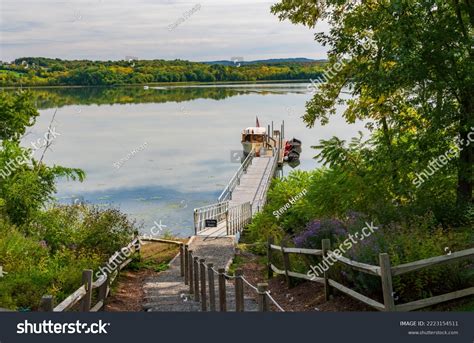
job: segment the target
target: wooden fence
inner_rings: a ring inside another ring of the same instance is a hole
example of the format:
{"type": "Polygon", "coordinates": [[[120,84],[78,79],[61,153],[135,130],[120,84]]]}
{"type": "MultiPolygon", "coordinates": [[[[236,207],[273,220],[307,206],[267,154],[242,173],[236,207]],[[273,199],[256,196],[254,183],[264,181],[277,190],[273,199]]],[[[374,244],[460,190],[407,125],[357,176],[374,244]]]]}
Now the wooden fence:
{"type": "Polygon", "coordinates": [[[330,250],[330,240],[325,238],[322,242],[322,249],[306,249],[296,248],[274,245],[272,240],[268,241],[267,251],[268,265],[268,277],[271,278],[274,273],[286,276],[288,287],[292,287],[292,278],[295,278],[318,282],[324,284],[325,294],[325,299],[328,300],[333,288],[356,299],[380,311],[411,311],[474,294],[474,287],[470,287],[465,289],[407,303],[395,305],[394,295],[392,281],[393,276],[401,275],[406,273],[420,270],[431,266],[444,264],[465,259],[469,259],[474,257],[474,248],[455,252],[449,255],[445,255],[421,260],[392,267],[390,261],[389,255],[385,253],[379,254],[379,265],[377,266],[354,261],[335,253],[330,250]],[[355,291],[329,278],[329,268],[324,272],[322,277],[317,276],[311,277],[307,275],[291,271],[290,254],[321,256],[324,260],[330,258],[355,270],[368,274],[380,277],[382,286],[383,304],[355,291]],[[284,269],[280,269],[272,264],[273,251],[279,251],[282,255],[284,269]]]}
{"type": "Polygon", "coordinates": [[[227,274],[224,268],[215,269],[213,263],[206,263],[206,261],[193,254],[188,245],[182,245],[180,253],[181,259],[181,274],[184,278],[184,283],[189,286],[189,292],[196,302],[200,302],[202,311],[215,311],[228,312],[227,293],[227,280],[234,280],[234,290],[235,312],[245,312],[244,291],[244,283],[248,285],[257,295],[258,310],[262,312],[270,311],[270,301],[281,311],[284,312],[280,305],[273,299],[269,292],[267,283],[259,283],[256,287],[245,279],[241,269],[237,269],[234,275],[227,274]]]}
{"type": "Polygon", "coordinates": [[[184,244],[183,242],[154,238],[141,238],[137,237],[125,247],[114,253],[109,259],[105,266],[99,269],[101,275],[94,283],[93,278],[93,270],[84,270],[82,276],[82,284],[79,288],[60,303],[54,307],[54,298],[50,295],[46,295],[42,297],[40,304],[39,311],[50,312],[64,312],[70,310],[79,304],[79,311],[84,312],[95,312],[99,311],[104,307],[105,301],[109,294],[111,285],[116,278],[120,271],[124,269],[132,260],[131,255],[136,253],[140,254],[141,241],[149,241],[180,245],[184,244]],[[92,307],[93,291],[97,289],[97,303],[92,307]]]}

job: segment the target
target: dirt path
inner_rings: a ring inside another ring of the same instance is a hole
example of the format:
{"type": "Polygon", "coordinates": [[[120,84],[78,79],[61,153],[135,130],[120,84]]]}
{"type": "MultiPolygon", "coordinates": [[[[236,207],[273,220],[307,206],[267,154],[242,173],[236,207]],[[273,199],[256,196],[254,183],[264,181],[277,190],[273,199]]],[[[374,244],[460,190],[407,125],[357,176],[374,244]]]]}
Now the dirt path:
{"type": "Polygon", "coordinates": [[[167,244],[157,243],[149,243],[142,246],[141,252],[142,256],[141,262],[127,270],[122,271],[116,284],[112,288],[111,295],[106,302],[105,311],[112,312],[136,312],[143,311],[143,306],[145,302],[145,292],[144,285],[149,278],[154,276],[162,270],[166,264],[176,256],[179,250],[176,246],[167,244]]]}

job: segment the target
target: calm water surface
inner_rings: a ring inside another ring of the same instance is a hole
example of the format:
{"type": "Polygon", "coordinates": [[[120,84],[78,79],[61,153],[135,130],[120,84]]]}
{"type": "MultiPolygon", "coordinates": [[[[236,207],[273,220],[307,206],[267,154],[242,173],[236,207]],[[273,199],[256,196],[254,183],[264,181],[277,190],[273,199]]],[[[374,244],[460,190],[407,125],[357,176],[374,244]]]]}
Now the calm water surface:
{"type": "MultiPolygon", "coordinates": [[[[309,170],[318,166],[313,158],[315,151],[309,147],[335,135],[347,140],[363,128],[363,124],[348,125],[340,116],[334,117],[329,125],[307,129],[300,117],[304,112],[305,104],[311,97],[306,83],[230,85],[221,86],[157,87],[146,90],[140,87],[118,88],[80,88],[33,90],[41,115],[24,140],[25,145],[44,134],[56,110],[55,125],[60,134],[45,159],[46,163],[81,168],[86,172],[87,178],[83,183],[59,180],[57,199],[63,203],[70,203],[77,199],[102,206],[119,208],[140,223],[145,234],[156,223],[161,223],[163,230],[183,237],[193,234],[193,209],[214,202],[239,165],[231,160],[232,152],[241,150],[240,133],[243,128],[254,125],[257,115],[262,126],[274,122],[276,128],[284,119],[286,138],[295,137],[303,141],[303,151],[298,169],[309,170]],[[120,168],[115,167],[120,160],[120,168]]],[[[283,173],[287,173],[291,168],[287,166],[283,173]]]]}

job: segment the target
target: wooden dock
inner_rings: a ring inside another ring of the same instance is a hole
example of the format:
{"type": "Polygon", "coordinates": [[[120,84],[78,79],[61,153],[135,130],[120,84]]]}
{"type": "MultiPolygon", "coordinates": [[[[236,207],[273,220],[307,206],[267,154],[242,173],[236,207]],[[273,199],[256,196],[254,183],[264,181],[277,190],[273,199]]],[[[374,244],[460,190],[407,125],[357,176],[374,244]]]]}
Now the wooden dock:
{"type": "Polygon", "coordinates": [[[194,214],[195,236],[215,237],[234,237],[238,240],[240,234],[244,227],[249,224],[253,215],[261,210],[265,204],[268,190],[275,173],[278,166],[283,164],[284,150],[285,142],[281,135],[281,131],[272,131],[272,135],[267,137],[266,147],[257,153],[253,151],[247,156],[227,185],[215,204],[195,209],[194,214]]]}

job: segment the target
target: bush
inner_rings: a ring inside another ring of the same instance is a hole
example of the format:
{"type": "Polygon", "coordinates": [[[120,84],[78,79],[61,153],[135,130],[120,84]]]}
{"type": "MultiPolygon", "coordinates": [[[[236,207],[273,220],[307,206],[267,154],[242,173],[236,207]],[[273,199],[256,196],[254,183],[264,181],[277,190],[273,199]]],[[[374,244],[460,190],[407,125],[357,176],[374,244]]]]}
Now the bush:
{"type": "Polygon", "coordinates": [[[84,250],[93,251],[102,255],[109,256],[116,251],[130,242],[136,232],[135,223],[129,220],[126,215],[115,209],[108,209],[102,210],[97,207],[80,205],[70,206],[61,206],[57,205],[48,210],[43,212],[38,215],[34,222],[23,228],[26,231],[36,236],[38,240],[44,241],[53,252],[62,249],[84,250]]]}
{"type": "MultiPolygon", "coordinates": [[[[393,266],[442,255],[452,252],[469,248],[472,244],[472,232],[448,229],[433,225],[436,221],[432,215],[415,218],[409,222],[402,224],[378,225],[378,229],[374,233],[352,245],[351,249],[347,251],[347,257],[356,261],[379,266],[379,253],[388,253],[393,266]]],[[[394,292],[401,302],[411,301],[468,287],[474,283],[474,276],[469,271],[469,262],[461,262],[447,265],[437,266],[394,277],[393,282],[394,292]]],[[[312,222],[307,229],[294,239],[295,244],[304,247],[320,249],[322,238],[331,238],[332,248],[337,248],[351,234],[358,232],[365,226],[366,216],[359,214],[352,214],[343,222],[336,220],[317,220],[312,222]]],[[[382,300],[380,296],[380,278],[365,274],[338,263],[331,267],[331,277],[341,282],[348,284],[357,291],[382,300]]]]}
{"type": "Polygon", "coordinates": [[[315,220],[309,223],[306,227],[306,229],[296,236],[293,240],[294,244],[298,247],[313,249],[322,249],[321,242],[324,239],[329,239],[333,242],[339,239],[338,237],[347,236],[347,230],[344,224],[340,221],[336,219],[331,220],[329,219],[325,219],[321,220],[315,220]]]}
{"type": "Polygon", "coordinates": [[[15,309],[36,309],[42,296],[49,293],[54,296],[56,302],[60,302],[79,287],[81,283],[82,271],[86,269],[98,269],[117,250],[129,243],[135,231],[133,223],[128,220],[126,216],[115,210],[103,210],[82,206],[56,206],[38,215],[37,220],[19,228],[0,220],[0,264],[8,274],[0,279],[0,307],[15,309]]]}

